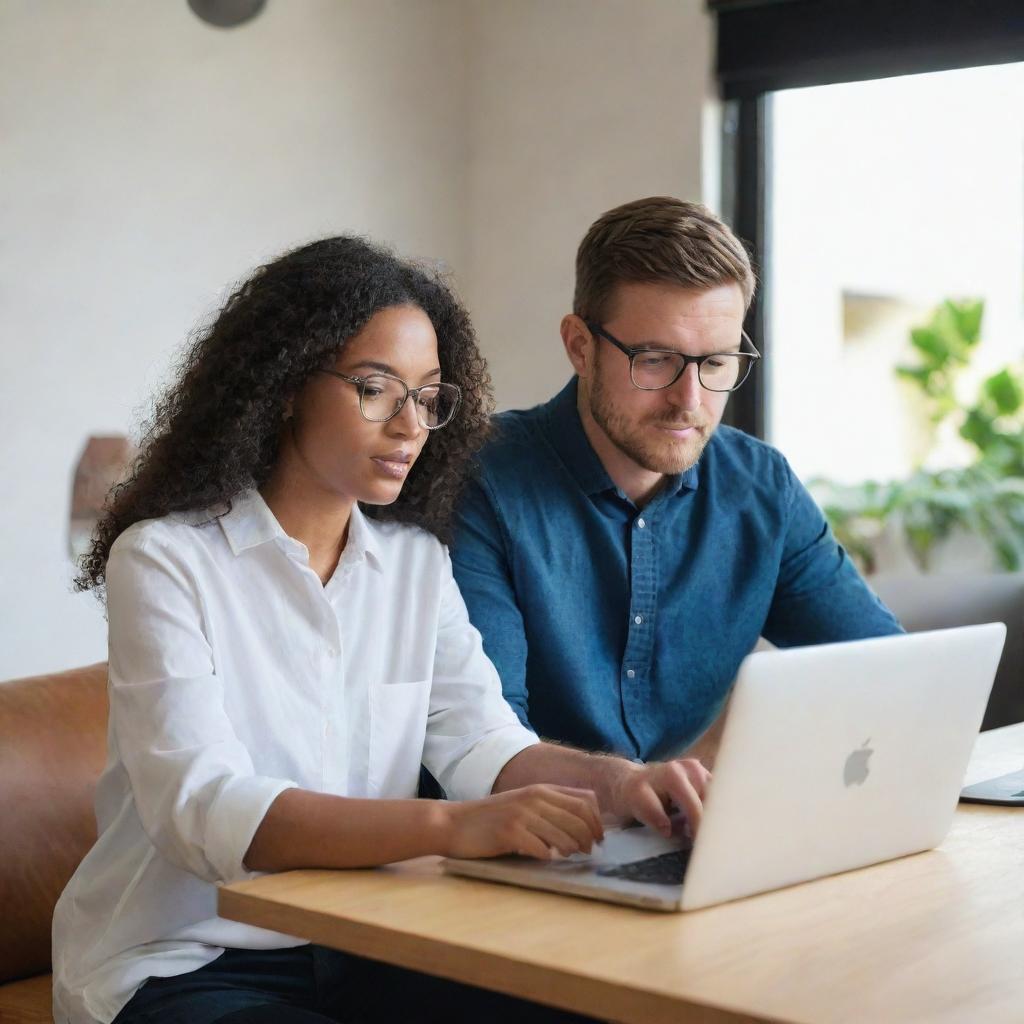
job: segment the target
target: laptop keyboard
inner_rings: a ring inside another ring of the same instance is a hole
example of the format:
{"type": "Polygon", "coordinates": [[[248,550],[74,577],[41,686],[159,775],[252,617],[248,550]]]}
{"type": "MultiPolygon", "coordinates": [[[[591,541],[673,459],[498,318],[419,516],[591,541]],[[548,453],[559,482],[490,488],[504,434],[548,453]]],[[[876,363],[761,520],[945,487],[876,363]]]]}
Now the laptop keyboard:
{"type": "Polygon", "coordinates": [[[643,883],[678,885],[682,884],[691,853],[690,849],[674,851],[633,862],[606,867],[596,871],[600,876],[621,878],[643,883]]]}

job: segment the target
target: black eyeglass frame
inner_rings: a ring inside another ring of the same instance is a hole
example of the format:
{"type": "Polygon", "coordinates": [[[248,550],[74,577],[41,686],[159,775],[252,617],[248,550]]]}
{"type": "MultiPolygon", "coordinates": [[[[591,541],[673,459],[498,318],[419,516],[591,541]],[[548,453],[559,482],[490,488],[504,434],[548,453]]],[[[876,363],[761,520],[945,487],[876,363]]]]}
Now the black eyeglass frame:
{"type": "Polygon", "coordinates": [[[596,323],[585,321],[587,327],[593,335],[603,338],[629,357],[630,379],[635,388],[647,391],[662,390],[675,384],[690,364],[697,364],[698,381],[704,389],[716,393],[730,393],[738,390],[747,379],[756,361],[761,359],[761,355],[745,331],[741,331],[742,338],[751,348],[752,352],[721,352],[711,353],[701,356],[693,356],[673,350],[646,348],[635,348],[626,345],[609,332],[596,323]],[[655,388],[645,387],[637,383],[634,374],[634,359],[641,354],[657,354],[673,356],[682,360],[682,365],[672,380],[655,388]],[[708,388],[701,377],[701,367],[705,361],[711,358],[742,355],[748,357],[749,361],[743,377],[732,387],[728,389],[708,388]]]}
{"type": "Polygon", "coordinates": [[[320,372],[328,374],[350,383],[359,388],[359,405],[360,413],[368,422],[381,423],[388,422],[401,412],[410,396],[413,396],[414,404],[418,402],[419,394],[426,389],[442,387],[454,390],[456,397],[449,417],[442,423],[431,426],[424,423],[417,410],[417,420],[426,430],[438,430],[450,424],[461,403],[462,395],[460,386],[447,382],[435,382],[411,389],[401,378],[381,372],[362,377],[346,375],[338,371],[326,368],[319,368],[320,372]],[[405,391],[405,396],[396,406],[393,412],[383,419],[372,419],[366,415],[363,406],[364,386],[371,377],[383,377],[401,384],[405,391]]]}

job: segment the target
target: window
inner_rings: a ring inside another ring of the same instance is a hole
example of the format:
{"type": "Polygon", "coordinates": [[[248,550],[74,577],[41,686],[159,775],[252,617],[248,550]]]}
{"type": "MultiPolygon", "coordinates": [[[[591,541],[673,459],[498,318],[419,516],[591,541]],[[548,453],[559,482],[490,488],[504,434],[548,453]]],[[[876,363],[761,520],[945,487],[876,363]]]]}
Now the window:
{"type": "Polygon", "coordinates": [[[764,255],[765,321],[773,358],[767,361],[765,435],[785,452],[800,477],[824,476],[847,481],[905,478],[921,461],[934,466],[964,464],[971,455],[949,423],[944,436],[932,437],[918,390],[894,373],[896,365],[915,361],[908,335],[946,298],[984,300],[981,340],[960,385],[973,394],[984,377],[1024,354],[1024,63],[1020,63],[782,91],[771,96],[771,141],[766,190],[770,224],[764,255]]]}
{"type": "MultiPolygon", "coordinates": [[[[779,303],[774,291],[782,276],[768,261],[773,251],[772,232],[782,225],[776,202],[786,203],[785,187],[799,175],[799,168],[782,167],[801,133],[796,118],[814,113],[814,102],[856,105],[885,94],[902,103],[918,123],[904,126],[920,136],[929,119],[922,111],[944,86],[924,73],[958,69],[979,69],[975,78],[946,79],[952,91],[971,80],[983,92],[986,81],[1012,89],[1019,80],[1011,70],[1001,80],[995,65],[1024,63],[1024,6],[1017,0],[827,0],[707,0],[717,18],[718,38],[717,71],[726,105],[724,123],[723,214],[749,246],[762,273],[761,289],[746,327],[771,366],[777,345],[792,345],[792,339],[772,337],[779,303]],[[776,117],[782,115],[785,135],[777,138],[776,117]],[[787,175],[785,183],[771,180],[771,172],[787,175]],[[836,91],[817,91],[817,86],[828,86],[836,91]]],[[[761,437],[775,427],[770,388],[777,375],[770,372],[756,376],[730,403],[729,421],[761,437]]],[[[872,307],[879,318],[904,301],[902,294],[889,294],[903,279],[871,286],[841,282],[849,297],[850,327],[872,307]]],[[[1006,146],[1020,140],[1021,94],[989,88],[986,122],[1002,116],[1006,146]]],[[[908,178],[897,178],[896,158],[923,163],[935,158],[896,146],[889,162],[889,182],[897,191],[908,178]]],[[[822,164],[828,145],[840,160],[841,143],[823,140],[817,163],[822,164]]],[[[1002,164],[1010,181],[1019,171],[1019,160],[1002,164]]],[[[826,182],[811,182],[812,192],[831,196],[826,182]]],[[[943,157],[945,179],[952,184],[955,173],[943,157]]],[[[842,216],[847,207],[839,204],[822,215],[842,216]]],[[[779,240],[781,258],[793,240],[789,235],[779,240]]],[[[926,300],[931,291],[925,286],[910,304],[926,300]]],[[[935,280],[938,291],[949,286],[945,277],[935,280]]],[[[993,308],[985,330],[995,329],[993,308]]],[[[887,136],[899,135],[900,126],[894,123],[887,136]]],[[[946,140],[949,147],[963,146],[963,140],[946,140]]],[[[893,116],[879,97],[884,118],[893,116]]],[[[948,113],[960,116],[957,99],[948,113]]],[[[980,92],[973,92],[978,104],[985,104],[980,92]]],[[[1005,215],[1015,216],[1012,203],[1005,215]]],[[[842,168],[824,168],[839,175],[842,168]]]]}

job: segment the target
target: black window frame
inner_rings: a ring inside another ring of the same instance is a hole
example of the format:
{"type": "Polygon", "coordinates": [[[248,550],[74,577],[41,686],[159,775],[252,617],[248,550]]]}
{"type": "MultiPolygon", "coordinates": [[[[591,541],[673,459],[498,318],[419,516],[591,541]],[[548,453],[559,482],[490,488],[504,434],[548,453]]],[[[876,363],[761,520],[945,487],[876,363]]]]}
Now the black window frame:
{"type": "Polygon", "coordinates": [[[771,194],[772,94],[783,89],[857,81],[978,66],[1024,61],[1024,0],[841,0],[707,0],[707,8],[715,16],[717,33],[717,74],[722,102],[722,213],[749,250],[759,285],[744,326],[763,358],[756,372],[731,399],[723,421],[762,439],[766,436],[771,400],[766,361],[771,359],[772,342],[767,329],[771,298],[765,258],[771,246],[771,194]]]}

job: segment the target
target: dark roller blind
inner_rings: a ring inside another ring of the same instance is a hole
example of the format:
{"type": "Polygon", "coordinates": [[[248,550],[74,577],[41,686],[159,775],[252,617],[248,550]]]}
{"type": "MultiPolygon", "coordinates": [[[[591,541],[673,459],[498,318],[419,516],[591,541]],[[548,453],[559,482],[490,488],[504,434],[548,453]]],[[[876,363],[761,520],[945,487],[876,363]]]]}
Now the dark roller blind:
{"type": "Polygon", "coordinates": [[[859,80],[990,64],[1024,61],[1024,0],[709,0],[708,6],[718,17],[717,69],[725,99],[751,98],[779,89],[859,80]]]}

